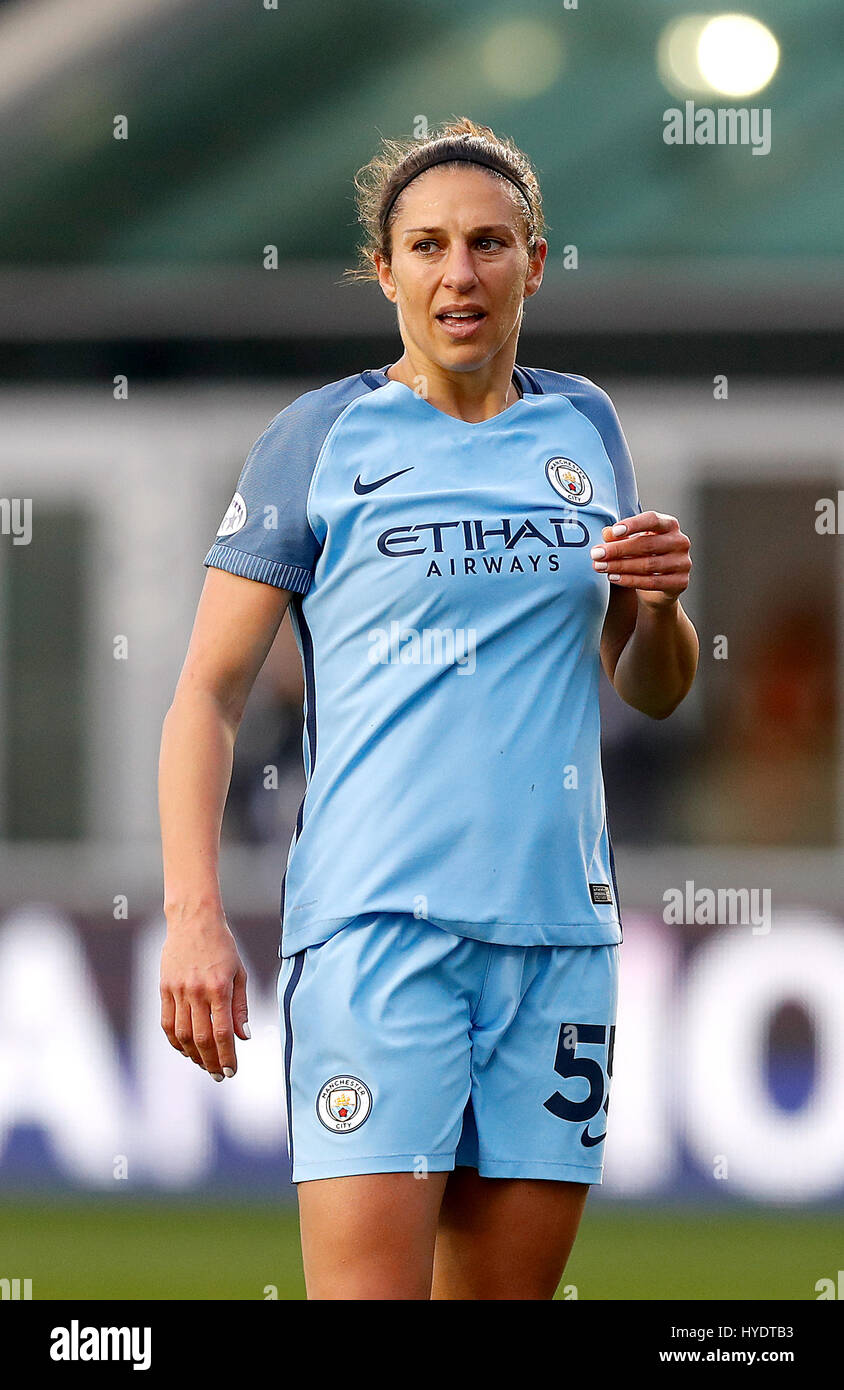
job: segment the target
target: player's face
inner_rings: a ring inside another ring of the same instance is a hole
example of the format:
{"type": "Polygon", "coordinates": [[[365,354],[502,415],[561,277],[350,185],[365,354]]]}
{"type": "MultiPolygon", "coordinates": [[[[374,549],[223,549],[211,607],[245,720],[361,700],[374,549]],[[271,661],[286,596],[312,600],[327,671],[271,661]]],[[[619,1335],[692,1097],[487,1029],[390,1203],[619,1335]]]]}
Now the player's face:
{"type": "Polygon", "coordinates": [[[459,169],[432,169],[417,177],[403,193],[392,231],[392,260],[389,265],[377,258],[379,280],[386,295],[397,307],[402,338],[414,356],[427,359],[447,371],[474,371],[491,361],[507,345],[514,347],[520,326],[524,298],[539,289],[547,246],[542,240],[534,259],[528,255],[524,222],[515,188],[480,169],[467,166],[459,169]],[[474,312],[471,318],[451,316],[443,312],[458,305],[474,312]]]}

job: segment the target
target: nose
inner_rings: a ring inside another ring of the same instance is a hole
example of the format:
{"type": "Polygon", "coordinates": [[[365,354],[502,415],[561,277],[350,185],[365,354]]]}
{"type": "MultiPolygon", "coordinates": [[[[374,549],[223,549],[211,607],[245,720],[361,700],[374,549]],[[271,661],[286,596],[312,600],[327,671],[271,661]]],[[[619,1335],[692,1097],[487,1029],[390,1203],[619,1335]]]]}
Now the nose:
{"type": "Polygon", "coordinates": [[[462,242],[454,241],[449,248],[443,274],[443,284],[448,287],[453,288],[459,293],[464,293],[476,280],[475,270],[469,246],[462,242]]]}

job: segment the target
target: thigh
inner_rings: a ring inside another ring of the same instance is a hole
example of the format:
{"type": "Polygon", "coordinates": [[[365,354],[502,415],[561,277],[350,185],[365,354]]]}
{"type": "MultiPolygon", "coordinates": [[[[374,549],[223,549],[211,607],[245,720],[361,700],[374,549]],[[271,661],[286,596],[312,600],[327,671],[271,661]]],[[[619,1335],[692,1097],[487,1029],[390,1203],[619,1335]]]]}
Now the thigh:
{"type": "Polygon", "coordinates": [[[470,1088],[470,996],[485,959],[475,944],[402,914],[369,914],[353,919],[327,941],[283,960],[279,983],[292,1176],[298,1188],[304,1269],[309,1298],[429,1298],[438,1212],[447,1176],[451,1170],[470,1088]]]}
{"type": "Polygon", "coordinates": [[[617,998],[618,947],[526,947],[520,967],[509,947],[493,962],[474,1021],[472,1040],[472,1094],[467,1119],[441,1210],[435,1263],[434,1298],[552,1298],[576,1236],[590,1184],[602,1181],[617,998]]]}
{"type": "Polygon", "coordinates": [[[586,1184],[555,1180],[484,1178],[473,1168],[459,1167],[449,1176],[440,1212],[436,1243],[432,1297],[438,1300],[551,1300],[557,1288],[577,1233],[589,1189],[586,1184]]]}
{"type": "Polygon", "coordinates": [[[438,1215],[448,1172],[436,1172],[421,1178],[410,1172],[390,1172],[300,1182],[297,1187],[305,1280],[308,1300],[426,1300],[430,1299],[438,1215]]]}

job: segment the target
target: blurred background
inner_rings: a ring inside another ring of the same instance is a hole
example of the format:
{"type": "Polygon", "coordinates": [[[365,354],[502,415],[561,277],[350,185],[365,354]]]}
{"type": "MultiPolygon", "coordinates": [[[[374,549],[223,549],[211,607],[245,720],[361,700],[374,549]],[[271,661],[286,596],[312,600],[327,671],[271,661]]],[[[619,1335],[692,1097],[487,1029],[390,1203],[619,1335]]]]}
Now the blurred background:
{"type": "Polygon", "coordinates": [[[517,362],[587,375],[611,392],[631,449],[642,503],[676,515],[693,542],[694,573],[685,603],[702,639],[696,688],[667,723],[648,721],[603,688],[604,768],[623,912],[622,981],[605,1183],[593,1192],[563,1287],[583,1298],[814,1298],[844,1264],[844,755],[841,742],[844,411],[840,389],[842,304],[841,7],[832,0],[752,0],[740,15],[696,0],[466,0],[460,5],[372,0],[363,12],[332,0],[8,0],[0,5],[0,1170],[0,1278],[33,1279],[32,1297],[302,1298],[294,1193],[289,1181],[275,986],[280,881],[302,791],[301,670],[287,618],[256,685],[241,728],[224,828],[222,878],[228,913],[251,975],[251,1033],[235,1084],[218,1087],[172,1052],[158,1026],[157,970],[164,928],[155,782],[160,731],[185,652],[209,548],[250,446],[276,413],[303,391],[402,355],[392,309],[376,286],[343,282],[357,243],[352,177],[385,136],[419,135],[463,113],[518,141],[539,170],[550,242],[544,286],[527,307],[517,362]],[[738,111],[718,144],[694,140],[701,109],[738,111]],[[682,119],[682,144],[663,138],[682,119]]]}

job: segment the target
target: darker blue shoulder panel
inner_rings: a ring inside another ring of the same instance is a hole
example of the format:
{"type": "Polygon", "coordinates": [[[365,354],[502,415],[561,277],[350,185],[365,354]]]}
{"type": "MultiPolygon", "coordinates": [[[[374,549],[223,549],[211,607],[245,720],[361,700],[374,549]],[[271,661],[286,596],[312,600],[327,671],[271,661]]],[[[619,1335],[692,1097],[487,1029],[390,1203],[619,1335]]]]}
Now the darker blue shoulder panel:
{"type": "Polygon", "coordinates": [[[348,405],[377,386],[363,379],[368,374],[358,373],[303,394],[277,414],[252,446],[241,471],[234,497],[203,564],[303,594],[309,587],[320,547],[308,521],[306,503],[314,470],[329,430],[348,405]]]}
{"type": "Polygon", "coordinates": [[[521,369],[532,378],[541,392],[564,394],[575,408],[585,416],[599,433],[615,474],[620,516],[634,515],[643,509],[639,500],[632,459],[613,404],[607,392],[585,377],[538,368],[521,369]]]}

